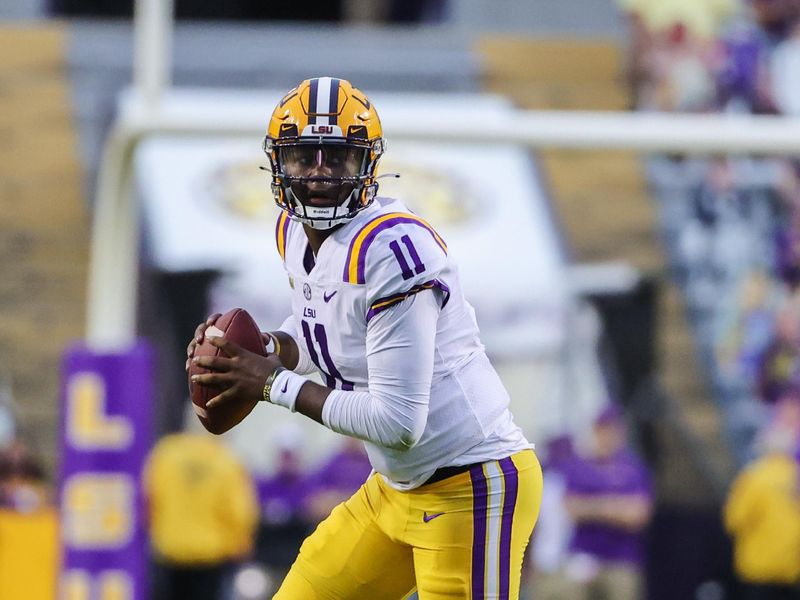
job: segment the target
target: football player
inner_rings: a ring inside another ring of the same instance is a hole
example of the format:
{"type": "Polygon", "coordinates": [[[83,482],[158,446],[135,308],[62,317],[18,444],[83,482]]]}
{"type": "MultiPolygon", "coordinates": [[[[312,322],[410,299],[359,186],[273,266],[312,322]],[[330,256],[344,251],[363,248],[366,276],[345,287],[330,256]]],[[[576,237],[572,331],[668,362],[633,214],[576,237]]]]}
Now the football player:
{"type": "Polygon", "coordinates": [[[344,79],[321,77],[306,80],[286,94],[273,111],[264,145],[272,170],[272,192],[281,212],[275,229],[277,248],[287,274],[293,313],[277,330],[265,333],[268,356],[255,355],[219,337],[210,341],[227,356],[193,357],[194,348],[218,314],[199,325],[187,351],[191,360],[213,373],[194,376],[194,382],[223,390],[207,404],[207,419],[237,422],[262,400],[304,415],[337,432],[363,440],[374,472],[351,498],[334,509],[305,542],[275,598],[282,600],[339,599],[367,600],[405,598],[416,586],[421,600],[445,598],[518,598],[523,554],[537,518],[542,481],[538,459],[509,411],[509,396],[480,343],[473,309],[463,296],[457,269],[445,241],[431,225],[394,199],[377,197],[377,166],[385,148],[379,116],[367,96],[344,79]],[[317,370],[326,385],[318,385],[302,375],[317,370]]]}

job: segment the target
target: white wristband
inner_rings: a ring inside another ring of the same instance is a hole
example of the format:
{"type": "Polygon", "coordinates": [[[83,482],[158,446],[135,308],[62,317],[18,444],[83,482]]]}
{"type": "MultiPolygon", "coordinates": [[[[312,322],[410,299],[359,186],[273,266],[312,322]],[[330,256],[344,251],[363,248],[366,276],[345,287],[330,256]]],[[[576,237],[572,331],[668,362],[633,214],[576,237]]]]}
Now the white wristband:
{"type": "Polygon", "coordinates": [[[295,405],[300,389],[308,380],[304,377],[298,375],[287,369],[278,374],[273,382],[269,396],[270,403],[282,406],[295,413],[295,405]]]}

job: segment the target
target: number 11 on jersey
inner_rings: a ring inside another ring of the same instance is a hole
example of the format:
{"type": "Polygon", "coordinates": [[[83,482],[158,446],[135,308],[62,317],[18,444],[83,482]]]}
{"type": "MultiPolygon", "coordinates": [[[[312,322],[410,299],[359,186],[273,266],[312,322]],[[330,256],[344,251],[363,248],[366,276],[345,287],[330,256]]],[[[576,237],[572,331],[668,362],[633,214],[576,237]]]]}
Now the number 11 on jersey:
{"type": "Polygon", "coordinates": [[[312,337],[311,327],[307,321],[302,320],[301,325],[308,350],[311,359],[324,376],[326,386],[333,389],[337,389],[337,379],[341,384],[340,390],[351,391],[355,388],[353,383],[345,380],[334,364],[330,354],[327,338],[327,334],[323,324],[319,323],[314,324],[313,340],[312,337]],[[325,364],[324,369],[319,360],[320,354],[325,364]],[[318,353],[314,342],[314,338],[318,344],[320,352],[318,353]]]}
{"type": "Polygon", "coordinates": [[[410,279],[414,273],[419,274],[425,271],[425,266],[422,262],[417,251],[408,235],[403,235],[400,239],[406,247],[413,262],[413,272],[407,261],[403,252],[396,240],[392,240],[389,244],[390,249],[392,250],[400,266],[402,272],[402,276],[404,280],[410,279]]]}

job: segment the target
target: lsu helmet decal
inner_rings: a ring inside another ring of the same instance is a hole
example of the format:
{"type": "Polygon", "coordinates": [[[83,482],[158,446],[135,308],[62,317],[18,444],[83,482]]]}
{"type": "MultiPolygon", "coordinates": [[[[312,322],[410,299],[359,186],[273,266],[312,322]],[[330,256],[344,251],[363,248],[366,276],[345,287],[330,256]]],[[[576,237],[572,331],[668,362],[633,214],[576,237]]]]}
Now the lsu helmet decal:
{"type": "Polygon", "coordinates": [[[263,147],[269,159],[272,173],[272,190],[276,203],[294,219],[317,229],[328,229],[351,220],[359,212],[371,204],[377,194],[376,167],[385,149],[381,123],[375,108],[366,96],[346,80],[329,77],[307,79],[287,93],[273,111],[263,147]]]}

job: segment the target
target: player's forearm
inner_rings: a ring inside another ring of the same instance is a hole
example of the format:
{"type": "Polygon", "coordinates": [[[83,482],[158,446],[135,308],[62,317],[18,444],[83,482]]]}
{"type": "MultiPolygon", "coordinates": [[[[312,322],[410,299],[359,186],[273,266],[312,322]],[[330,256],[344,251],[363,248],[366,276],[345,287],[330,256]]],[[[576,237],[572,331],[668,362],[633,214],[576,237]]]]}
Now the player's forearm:
{"type": "Polygon", "coordinates": [[[296,342],[292,336],[285,332],[280,331],[272,331],[268,332],[277,342],[279,349],[277,353],[282,365],[288,369],[294,371],[298,365],[299,359],[299,350],[296,342]]]}
{"type": "Polygon", "coordinates": [[[433,293],[427,291],[375,317],[370,323],[367,342],[368,351],[369,391],[332,390],[308,381],[294,373],[286,372],[277,375],[271,385],[271,402],[301,413],[339,433],[371,442],[377,445],[401,451],[413,447],[422,436],[427,418],[433,368],[434,342],[439,307],[433,293]]]}
{"type": "Polygon", "coordinates": [[[333,390],[310,381],[306,381],[301,387],[296,400],[295,406],[295,410],[317,422],[324,425],[322,414],[324,405],[328,397],[333,390]]]}
{"type": "Polygon", "coordinates": [[[399,397],[372,393],[364,391],[351,391],[335,390],[319,385],[289,371],[285,371],[275,376],[269,395],[270,402],[300,413],[338,433],[371,442],[377,445],[397,450],[407,450],[419,440],[424,430],[427,415],[428,399],[423,393],[419,398],[399,397]]]}
{"type": "Polygon", "coordinates": [[[299,374],[308,374],[315,371],[316,367],[308,353],[304,349],[298,330],[293,316],[289,316],[276,330],[267,333],[277,342],[280,347],[277,352],[283,366],[299,374]]]}
{"type": "Polygon", "coordinates": [[[416,445],[423,433],[427,419],[429,398],[425,392],[413,396],[403,395],[401,396],[368,392],[332,390],[323,406],[322,421],[328,428],[339,433],[374,443],[379,446],[399,451],[405,451],[416,445]]]}

